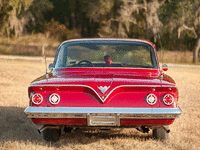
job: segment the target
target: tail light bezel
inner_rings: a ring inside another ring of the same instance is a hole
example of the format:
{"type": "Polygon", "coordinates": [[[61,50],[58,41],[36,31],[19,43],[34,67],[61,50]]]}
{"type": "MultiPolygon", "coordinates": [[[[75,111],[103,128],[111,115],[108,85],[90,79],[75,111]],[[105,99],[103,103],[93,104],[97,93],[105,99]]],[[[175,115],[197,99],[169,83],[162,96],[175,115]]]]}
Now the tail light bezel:
{"type": "Polygon", "coordinates": [[[50,104],[55,105],[59,103],[60,101],[60,95],[56,93],[52,93],[49,97],[49,100],[50,104]],[[52,102],[51,99],[54,95],[55,96],[59,99],[57,100],[55,101],[57,102],[52,102]]]}
{"type": "Polygon", "coordinates": [[[146,102],[150,105],[152,105],[156,104],[157,100],[157,96],[155,94],[151,93],[149,94],[148,94],[146,98],[146,102]],[[154,100],[151,102],[152,101],[148,99],[151,97],[154,97],[154,100]]]}
{"type": "Polygon", "coordinates": [[[33,93],[31,96],[31,100],[33,104],[38,105],[42,103],[43,101],[43,96],[41,94],[37,93],[33,93]],[[35,102],[34,99],[36,96],[40,97],[41,100],[39,102],[35,102]]]}
{"type": "Polygon", "coordinates": [[[174,96],[170,94],[165,94],[163,98],[163,103],[168,106],[172,105],[174,102],[174,96]],[[170,103],[166,103],[164,99],[167,97],[171,97],[172,101],[170,103]]]}

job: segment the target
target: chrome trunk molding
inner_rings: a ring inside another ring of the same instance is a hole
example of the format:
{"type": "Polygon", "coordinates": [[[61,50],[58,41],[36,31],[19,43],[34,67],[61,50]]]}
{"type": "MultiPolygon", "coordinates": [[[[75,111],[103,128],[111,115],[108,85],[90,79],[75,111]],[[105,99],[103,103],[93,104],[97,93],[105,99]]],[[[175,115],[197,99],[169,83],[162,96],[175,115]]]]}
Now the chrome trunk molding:
{"type": "Polygon", "coordinates": [[[102,108],[96,107],[36,107],[28,106],[24,111],[28,118],[89,118],[87,117],[92,115],[90,114],[95,114],[100,116],[104,115],[106,116],[111,115],[115,115],[119,116],[120,119],[126,119],[124,118],[133,119],[174,119],[179,117],[179,116],[182,112],[180,108],[179,107],[175,108],[130,108],[110,107],[100,107],[102,108]]]}
{"type": "Polygon", "coordinates": [[[68,84],[70,85],[55,84],[47,84],[45,85],[31,85],[28,87],[85,87],[90,89],[95,92],[95,93],[103,103],[104,103],[111,93],[115,90],[122,87],[150,87],[154,88],[158,87],[169,88],[176,88],[176,89],[178,88],[174,86],[164,85],[123,85],[117,86],[110,91],[104,99],[96,92],[96,90],[91,87],[87,85],[74,85],[68,84]]]}

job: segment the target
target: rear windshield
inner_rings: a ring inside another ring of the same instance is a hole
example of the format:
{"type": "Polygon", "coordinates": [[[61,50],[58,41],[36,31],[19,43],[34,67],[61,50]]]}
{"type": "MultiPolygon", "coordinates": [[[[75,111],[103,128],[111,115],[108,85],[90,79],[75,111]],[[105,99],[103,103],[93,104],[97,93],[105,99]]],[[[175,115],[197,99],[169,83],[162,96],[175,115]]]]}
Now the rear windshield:
{"type": "Polygon", "coordinates": [[[54,64],[56,68],[62,68],[81,67],[79,68],[88,67],[92,68],[95,67],[121,67],[128,68],[126,67],[137,68],[155,68],[157,69],[158,67],[156,59],[155,52],[152,46],[148,44],[139,42],[123,41],[99,41],[93,40],[95,41],[86,41],[68,42],[64,44],[58,49],[57,54],[55,61],[55,64],[54,64]]]}

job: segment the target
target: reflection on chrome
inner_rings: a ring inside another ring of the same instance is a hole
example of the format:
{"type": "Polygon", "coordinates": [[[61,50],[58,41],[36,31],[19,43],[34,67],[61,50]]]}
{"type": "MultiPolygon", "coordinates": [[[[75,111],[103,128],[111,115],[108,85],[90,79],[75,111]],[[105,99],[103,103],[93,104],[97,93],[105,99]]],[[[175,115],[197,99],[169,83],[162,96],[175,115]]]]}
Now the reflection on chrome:
{"type": "Polygon", "coordinates": [[[119,114],[119,118],[141,119],[173,119],[178,118],[182,111],[179,107],[175,108],[121,108],[117,107],[117,108],[104,107],[98,108],[100,107],[34,107],[30,106],[26,108],[25,112],[28,118],[87,118],[87,115],[90,114],[95,113],[101,115],[105,114],[106,115],[110,114],[111,115],[119,114]]]}

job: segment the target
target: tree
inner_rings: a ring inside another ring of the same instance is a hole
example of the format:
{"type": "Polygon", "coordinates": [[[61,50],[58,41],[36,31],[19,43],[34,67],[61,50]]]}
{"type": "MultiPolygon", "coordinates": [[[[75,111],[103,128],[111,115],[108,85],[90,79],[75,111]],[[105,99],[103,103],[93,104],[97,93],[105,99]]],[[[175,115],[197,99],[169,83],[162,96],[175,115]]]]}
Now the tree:
{"type": "Polygon", "coordinates": [[[2,30],[5,26],[5,25],[8,20],[9,15],[10,13],[13,9],[11,2],[8,0],[0,0],[0,26],[1,32],[2,30]]]}
{"type": "MultiPolygon", "coordinates": [[[[133,32],[133,28],[140,28],[144,30],[146,30],[146,39],[149,39],[148,40],[153,36],[155,41],[157,39],[158,35],[161,35],[162,27],[163,25],[158,16],[158,12],[160,8],[164,3],[167,0],[161,0],[163,1],[157,0],[111,0],[107,1],[103,0],[99,0],[100,4],[99,4],[95,7],[93,7],[95,11],[89,11],[93,12],[91,16],[92,17],[97,19],[98,17],[98,22],[100,19],[100,26],[99,33],[100,37],[106,36],[117,37],[127,38],[128,37],[136,36],[132,34],[133,32]],[[97,10],[101,10],[98,13],[97,10]]],[[[136,33],[137,34],[141,34],[141,30],[136,33]]]]}
{"type": "MultiPolygon", "coordinates": [[[[130,34],[132,26],[138,24],[135,22],[137,22],[132,12],[136,12],[138,10],[138,6],[136,5],[137,1],[125,0],[96,0],[98,1],[92,0],[88,0],[85,9],[86,13],[90,20],[94,22],[99,23],[98,34],[98,36],[103,37],[119,37],[126,38],[130,36],[130,34]]],[[[82,1],[85,2],[84,0],[82,1]]]]}
{"type": "Polygon", "coordinates": [[[161,15],[163,19],[162,20],[163,23],[167,24],[166,26],[171,32],[172,33],[176,28],[178,37],[179,39],[184,32],[184,31],[193,33],[194,38],[196,38],[196,43],[195,47],[193,51],[193,61],[194,63],[198,62],[198,54],[200,47],[200,1],[198,0],[171,0],[170,2],[165,4],[165,5],[162,9],[161,15]]]}
{"type": "Polygon", "coordinates": [[[111,25],[109,20],[113,14],[112,11],[113,5],[114,7],[114,1],[116,0],[81,0],[80,4],[83,16],[84,19],[85,17],[85,21],[83,20],[82,26],[82,30],[84,30],[85,22],[87,25],[88,31],[89,33],[91,29],[93,30],[91,34],[91,35],[96,36],[105,37],[105,36],[107,37],[113,34],[112,32],[111,25]],[[95,34],[94,32],[96,32],[96,35],[95,34]],[[98,27],[98,31],[97,29],[98,27]]]}
{"type": "MultiPolygon", "coordinates": [[[[159,14],[159,9],[163,6],[166,1],[167,0],[142,0],[142,4],[140,6],[140,8],[144,10],[145,23],[146,31],[146,39],[150,40],[150,30],[151,32],[154,37],[154,41],[156,41],[159,35],[160,37],[162,30],[163,23],[162,25],[162,22],[160,21],[159,14]]],[[[141,3],[141,1],[139,2],[141,3]]]]}
{"type": "Polygon", "coordinates": [[[185,0],[181,2],[180,1],[180,6],[181,5],[183,9],[182,10],[182,18],[181,23],[178,29],[178,34],[179,38],[181,34],[184,30],[191,31],[193,33],[195,38],[196,38],[196,42],[195,47],[193,51],[193,62],[196,63],[198,62],[198,54],[200,47],[200,1],[198,0],[185,0]]]}
{"type": "Polygon", "coordinates": [[[33,16],[35,20],[35,28],[36,32],[41,32],[43,31],[43,27],[46,21],[45,14],[46,16],[46,13],[53,9],[53,5],[52,2],[51,2],[48,0],[33,0],[33,1],[30,6],[29,11],[33,16]]]}
{"type": "Polygon", "coordinates": [[[25,0],[21,0],[15,1],[14,5],[11,0],[2,0],[0,1],[1,13],[0,20],[1,20],[0,24],[3,34],[4,34],[9,37],[13,37],[15,36],[17,37],[28,32],[29,25],[34,24],[34,18],[33,16],[28,9],[28,8],[26,5],[25,0]]]}

